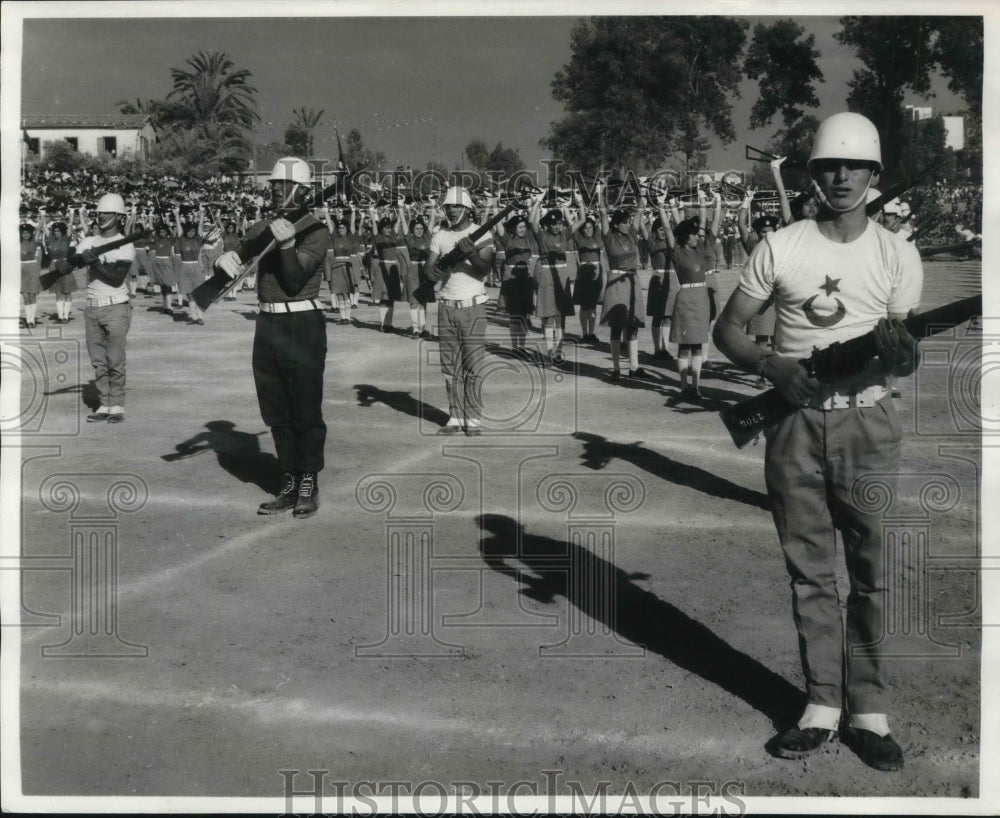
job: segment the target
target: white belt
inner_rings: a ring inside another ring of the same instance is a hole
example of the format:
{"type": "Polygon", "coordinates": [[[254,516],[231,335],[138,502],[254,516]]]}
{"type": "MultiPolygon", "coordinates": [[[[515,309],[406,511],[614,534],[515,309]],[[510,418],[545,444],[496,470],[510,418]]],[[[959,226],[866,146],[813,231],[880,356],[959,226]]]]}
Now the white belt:
{"type": "Polygon", "coordinates": [[[332,258],[336,261],[349,261],[351,260],[351,256],[336,256],[336,255],[332,258]]]}
{"type": "Polygon", "coordinates": [[[259,302],[258,307],[260,311],[268,313],[291,313],[312,310],[317,310],[321,309],[320,305],[313,299],[304,300],[285,302],[259,302]]]}
{"type": "Polygon", "coordinates": [[[86,307],[100,307],[128,303],[130,298],[126,295],[116,295],[100,298],[87,298],[86,303],[86,307]]]}
{"type": "Polygon", "coordinates": [[[705,282],[700,282],[696,283],[683,283],[678,286],[682,289],[698,288],[707,286],[705,282]]]}
{"type": "Polygon", "coordinates": [[[875,384],[854,393],[833,393],[823,400],[813,404],[812,408],[824,411],[853,408],[864,408],[873,406],[877,401],[885,397],[888,393],[888,389],[885,385],[875,384]]]}
{"type": "Polygon", "coordinates": [[[654,268],[652,273],[664,274],[668,272],[666,269],[658,268],[654,268]]]}
{"type": "Polygon", "coordinates": [[[620,275],[630,274],[633,275],[637,272],[634,270],[626,270],[622,269],[612,268],[608,273],[616,273],[620,275]]]}
{"type": "Polygon", "coordinates": [[[489,299],[489,295],[478,295],[470,299],[458,300],[437,298],[437,303],[448,307],[461,309],[475,306],[486,303],[489,299]]]}

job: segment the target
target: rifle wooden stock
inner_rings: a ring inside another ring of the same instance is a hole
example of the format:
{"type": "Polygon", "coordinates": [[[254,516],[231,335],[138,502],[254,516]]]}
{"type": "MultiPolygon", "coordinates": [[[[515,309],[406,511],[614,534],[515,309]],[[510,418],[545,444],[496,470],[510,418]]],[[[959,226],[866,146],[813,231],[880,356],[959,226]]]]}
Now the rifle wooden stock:
{"type": "MultiPolygon", "coordinates": [[[[74,253],[64,259],[65,265],[56,264],[56,269],[49,270],[41,276],[41,285],[46,291],[53,286],[57,280],[77,269],[86,266],[81,254],[74,253]]],[[[147,236],[147,230],[138,230],[124,237],[90,249],[97,256],[132,243],[147,236]]]]}
{"type": "MultiPolygon", "coordinates": [[[[767,426],[788,416],[799,408],[787,402],[776,389],[772,388],[745,401],[730,405],[719,413],[736,446],[741,448],[758,437],[767,426]]],[[[803,362],[813,375],[822,383],[831,383],[861,371],[876,354],[873,331],[846,341],[833,344],[821,350],[815,350],[810,358],[803,362]]],[[[909,316],[903,322],[910,334],[918,340],[954,327],[982,313],[982,298],[981,294],[922,313],[909,316]]]]}

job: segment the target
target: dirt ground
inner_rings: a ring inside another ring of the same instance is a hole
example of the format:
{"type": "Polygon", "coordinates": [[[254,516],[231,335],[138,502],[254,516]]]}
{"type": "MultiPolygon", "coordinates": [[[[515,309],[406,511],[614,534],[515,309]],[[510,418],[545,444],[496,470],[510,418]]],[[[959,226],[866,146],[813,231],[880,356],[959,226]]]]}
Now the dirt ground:
{"type": "MultiPolygon", "coordinates": [[[[905,769],[892,775],[871,770],[839,742],[798,763],[773,758],[764,745],[801,710],[803,689],[786,576],[762,480],[763,445],[735,449],[716,412],[729,402],[755,394],[753,379],[709,355],[701,405],[668,406],[678,375],[644,353],[652,381],[612,386],[606,329],[599,347],[569,345],[569,370],[543,369],[505,354],[505,319],[494,315],[485,392],[490,433],[475,439],[434,437],[447,407],[434,343],[375,332],[376,309],[363,301],[354,327],[330,323],[324,411],[329,428],[319,514],[311,520],[257,516],[256,507],[275,487],[273,444],[258,414],[250,367],[254,298],[246,293],[211,308],[202,327],[156,312],[157,298],[138,296],[128,343],[127,422],[117,425],[83,423],[94,395],[79,306],[68,326],[50,320],[51,296],[42,295],[37,329],[3,338],[5,366],[22,374],[21,465],[22,622],[11,684],[19,683],[20,783],[26,796],[265,797],[281,811],[286,788],[310,792],[309,770],[323,771],[324,812],[337,812],[336,795],[418,790],[437,804],[438,792],[556,795],[659,792],[663,812],[672,793],[707,795],[723,811],[768,796],[945,797],[953,813],[980,795],[979,388],[982,335],[964,326],[926,343],[923,363],[895,401],[907,431],[899,494],[871,487],[867,498],[884,511],[894,603],[885,628],[895,703],[890,722],[906,753],[905,769]]],[[[981,288],[980,262],[941,259],[925,263],[924,309],[972,294],[981,288]]],[[[738,279],[736,268],[719,274],[723,300],[738,279]]],[[[408,326],[406,305],[397,305],[395,325],[408,326]]]]}

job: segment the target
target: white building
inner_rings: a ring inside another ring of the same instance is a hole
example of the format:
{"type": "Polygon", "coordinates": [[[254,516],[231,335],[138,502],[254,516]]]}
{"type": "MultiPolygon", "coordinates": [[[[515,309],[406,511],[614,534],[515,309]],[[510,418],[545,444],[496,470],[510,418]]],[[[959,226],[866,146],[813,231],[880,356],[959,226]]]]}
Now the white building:
{"type": "Polygon", "coordinates": [[[95,156],[128,157],[148,158],[150,149],[156,138],[149,116],[145,114],[108,114],[104,115],[43,115],[27,116],[22,119],[23,149],[42,156],[45,144],[61,140],[70,143],[77,151],[95,156]]]}

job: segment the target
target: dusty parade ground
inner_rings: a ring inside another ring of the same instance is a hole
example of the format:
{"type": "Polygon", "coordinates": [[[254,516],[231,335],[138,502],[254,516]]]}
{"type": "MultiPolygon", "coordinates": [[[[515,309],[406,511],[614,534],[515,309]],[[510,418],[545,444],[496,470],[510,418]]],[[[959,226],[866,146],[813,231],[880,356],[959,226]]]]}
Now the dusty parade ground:
{"type": "MultiPolygon", "coordinates": [[[[898,407],[906,432],[900,493],[891,496],[874,478],[862,496],[884,512],[893,601],[884,635],[895,699],[890,721],[907,757],[901,773],[876,773],[838,742],[803,762],[774,759],[765,746],[801,710],[803,691],[787,579],[763,488],[763,445],[736,450],[716,412],[729,402],[755,394],[753,378],[729,367],[714,349],[705,368],[702,405],[666,403],[677,390],[677,372],[644,354],[641,361],[653,380],[611,385],[606,328],[599,347],[570,345],[564,370],[509,356],[505,317],[493,314],[485,389],[488,433],[479,438],[433,436],[447,414],[435,343],[376,332],[376,310],[363,297],[352,327],[330,321],[324,412],[329,429],[316,518],[258,517],[256,508],[276,487],[274,448],[258,413],[250,368],[255,299],[246,292],[211,309],[200,327],[155,311],[159,298],[137,296],[128,346],[127,422],[116,426],[83,422],[95,400],[79,304],[68,326],[54,323],[52,295],[42,294],[39,327],[3,336],[4,374],[21,374],[22,413],[5,417],[4,470],[15,478],[19,444],[21,492],[5,490],[5,511],[21,518],[21,646],[6,658],[8,696],[19,678],[17,771],[24,796],[73,796],[55,803],[72,812],[80,796],[261,798],[264,811],[282,812],[286,791],[304,792],[298,812],[314,812],[314,781],[322,781],[322,811],[338,812],[338,797],[417,793],[437,805],[443,794],[490,794],[499,810],[511,808],[510,795],[659,794],[659,812],[692,793],[729,814],[768,796],[877,796],[955,799],[936,810],[966,812],[981,792],[980,408],[981,346],[996,339],[967,325],[925,343],[922,368],[899,384],[898,407]]],[[[925,262],[924,310],[980,290],[981,262],[942,259],[925,262]]],[[[738,280],[736,267],[719,275],[723,300],[738,280]]],[[[117,801],[150,812],[169,802],[117,801]]],[[[408,326],[406,304],[400,304],[395,326],[408,326]]]]}

